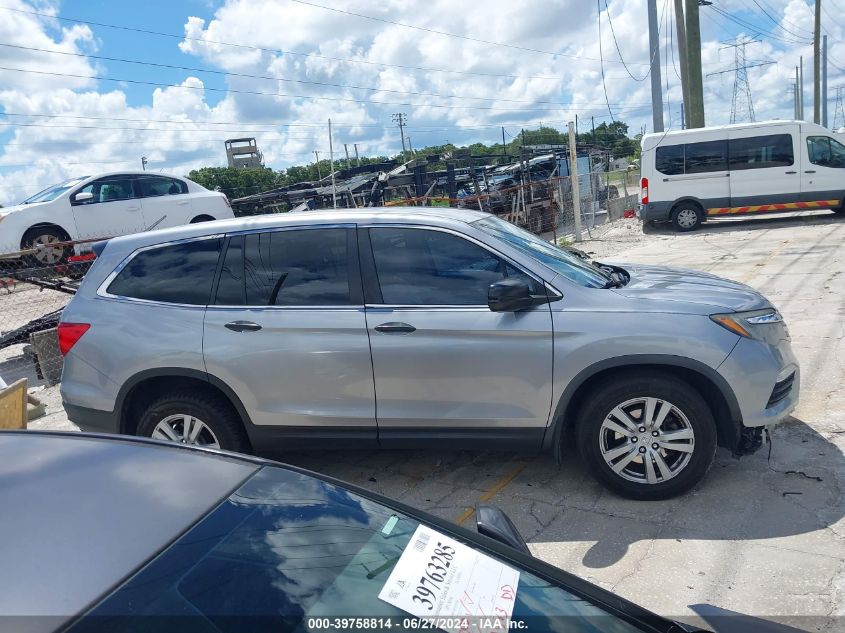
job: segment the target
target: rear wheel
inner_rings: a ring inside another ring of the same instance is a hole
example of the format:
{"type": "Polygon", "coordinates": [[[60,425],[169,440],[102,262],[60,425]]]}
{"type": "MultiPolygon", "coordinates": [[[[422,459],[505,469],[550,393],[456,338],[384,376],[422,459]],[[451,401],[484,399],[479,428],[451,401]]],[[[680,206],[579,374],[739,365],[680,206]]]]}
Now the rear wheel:
{"type": "Polygon", "coordinates": [[[36,249],[34,253],[25,257],[26,263],[31,266],[52,266],[64,263],[69,255],[72,247],[62,244],[69,241],[69,237],[59,228],[46,226],[48,227],[35,227],[27,230],[23,237],[21,246],[23,250],[36,249]]]}
{"type": "Polygon", "coordinates": [[[682,232],[691,231],[700,227],[704,218],[701,208],[692,203],[681,203],[674,208],[671,217],[672,224],[675,230],[682,232]]]}
{"type": "Polygon", "coordinates": [[[717,443],[715,422],[709,408],[699,393],[686,383],[667,374],[655,372],[642,374],[633,379],[610,380],[600,385],[589,394],[579,416],[578,439],[580,450],[593,474],[607,487],[623,496],[640,500],[654,500],[672,497],[689,490],[703,478],[713,462],[717,443]]]}
{"type": "Polygon", "coordinates": [[[231,406],[221,398],[209,394],[185,392],[164,395],[153,401],[141,415],[137,429],[137,435],[185,444],[241,452],[248,451],[249,445],[239,418],[231,406]]]}

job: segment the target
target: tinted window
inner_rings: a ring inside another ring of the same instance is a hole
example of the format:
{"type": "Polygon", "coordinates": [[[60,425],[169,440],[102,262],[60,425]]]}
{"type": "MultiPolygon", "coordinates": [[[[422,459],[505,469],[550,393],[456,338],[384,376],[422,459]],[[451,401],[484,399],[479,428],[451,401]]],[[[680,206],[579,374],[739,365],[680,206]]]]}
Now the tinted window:
{"type": "Polygon", "coordinates": [[[845,167],[845,147],[837,141],[829,137],[823,136],[808,137],[807,143],[810,162],[816,165],[829,167],[840,168],[845,167]]]}
{"type": "Polygon", "coordinates": [[[794,162],[793,144],[791,134],[779,134],[737,139],[730,139],[729,144],[730,170],[739,170],[791,166],[794,162]]]}
{"type": "Polygon", "coordinates": [[[695,143],[690,143],[685,145],[685,174],[719,171],[723,171],[727,170],[727,142],[723,140],[713,141],[695,143]]]}
{"type": "Polygon", "coordinates": [[[155,301],[196,305],[206,305],[209,300],[212,282],[216,270],[221,242],[221,239],[206,239],[154,248],[137,253],[114,279],[107,289],[109,293],[120,296],[155,301]]]}
{"type": "MultiPolygon", "coordinates": [[[[392,617],[391,626],[374,626],[373,631],[406,631],[403,622],[410,615],[378,597],[404,551],[419,547],[420,541],[411,539],[420,524],[415,518],[382,505],[333,484],[279,468],[265,467],[176,541],[70,627],[73,633],[171,631],[201,633],[240,633],[244,631],[305,632],[325,630],[310,618],[359,617],[392,617]]],[[[640,628],[611,614],[557,583],[467,541],[470,547],[519,570],[519,581],[513,589],[513,621],[522,621],[517,631],[547,631],[632,633],[640,628]]],[[[470,562],[458,554],[449,563],[464,573],[471,573],[470,562]]],[[[478,625],[470,630],[489,630],[478,625]]]]}
{"type": "Polygon", "coordinates": [[[268,305],[291,306],[314,305],[348,305],[350,301],[347,244],[347,230],[341,228],[323,229],[289,230],[252,234],[244,236],[244,272],[247,305],[268,305]]]}
{"type": "Polygon", "coordinates": [[[659,146],[656,150],[656,169],[660,172],[667,175],[678,175],[684,173],[684,145],[673,145],[671,146],[659,146]]]}
{"type": "Polygon", "coordinates": [[[215,299],[215,303],[219,305],[245,305],[244,286],[243,236],[238,235],[230,239],[221,270],[220,278],[215,299]]]}
{"type": "Polygon", "coordinates": [[[135,197],[133,192],[132,181],[131,177],[121,176],[112,176],[93,181],[75,193],[77,194],[85,192],[93,194],[93,199],[80,204],[87,204],[109,202],[130,199],[135,197]]]}
{"type": "Polygon", "coordinates": [[[187,185],[183,182],[173,178],[158,176],[139,176],[137,179],[137,185],[139,189],[139,195],[143,197],[153,197],[169,195],[177,195],[187,193],[187,185]]]}
{"type": "Polygon", "coordinates": [[[370,234],[377,274],[384,303],[400,305],[487,305],[489,285],[506,277],[525,275],[485,249],[463,238],[444,232],[420,229],[388,228],[372,228],[370,234]]]}

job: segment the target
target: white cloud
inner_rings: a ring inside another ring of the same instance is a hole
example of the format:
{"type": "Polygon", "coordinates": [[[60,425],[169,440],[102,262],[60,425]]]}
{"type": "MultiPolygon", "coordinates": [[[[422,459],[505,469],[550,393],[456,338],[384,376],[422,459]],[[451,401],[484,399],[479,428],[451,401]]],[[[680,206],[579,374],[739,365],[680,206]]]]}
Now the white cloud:
{"type": "MultiPolygon", "coordinates": [[[[273,79],[241,77],[211,78],[204,73],[183,72],[176,87],[149,88],[144,103],[129,102],[122,86],[83,77],[109,73],[108,63],[67,55],[50,56],[18,48],[0,47],[0,66],[83,76],[67,77],[0,70],[0,109],[17,114],[62,115],[58,118],[12,116],[0,122],[0,205],[19,200],[51,182],[76,174],[138,167],[141,154],[150,158],[150,168],[186,173],[193,167],[224,164],[223,138],[255,135],[269,165],[278,168],[311,160],[313,149],[328,155],[327,118],[333,119],[336,156],[343,154],[343,143],[357,143],[363,153],[392,154],[401,149],[397,131],[390,121],[391,112],[407,112],[412,144],[495,142],[502,136],[497,126],[506,123],[510,134],[542,122],[560,127],[578,114],[581,129],[608,117],[598,58],[604,55],[607,96],[615,116],[637,128],[651,125],[650,81],[633,81],[621,65],[606,14],[602,19],[602,47],[599,51],[596,5],[578,0],[549,0],[542,4],[487,0],[482,6],[445,0],[428,0],[422,12],[419,3],[403,0],[369,3],[358,0],[317,0],[328,5],[380,18],[564,55],[551,55],[439,35],[308,6],[286,0],[225,0],[209,17],[184,16],[184,39],[167,45],[197,59],[192,65],[273,79]],[[221,98],[204,87],[223,82],[230,90],[221,98]]],[[[745,0],[726,0],[718,6],[789,42],[763,35],[763,43],[748,47],[749,58],[775,60],[775,65],[749,70],[757,119],[792,116],[787,90],[799,55],[805,55],[807,110],[811,113],[811,45],[791,41],[812,31],[812,7],[804,0],[768,0],[776,24],[745,0]]],[[[96,28],[5,10],[0,21],[0,42],[88,55],[100,48],[96,28]]],[[[608,0],[619,50],[635,76],[644,76],[649,58],[645,0],[608,0]]],[[[702,59],[705,73],[733,65],[731,51],[720,51],[719,41],[744,30],[707,7],[702,7],[702,59]]],[[[727,123],[733,75],[705,79],[706,115],[709,124],[727,123]]],[[[667,122],[679,126],[680,88],[672,55],[666,60],[666,26],[662,27],[660,55],[663,84],[669,81],[667,122]]],[[[6,0],[6,6],[58,16],[56,0],[6,0]]],[[[845,59],[842,28],[828,19],[831,63],[845,59]]],[[[670,0],[663,22],[674,27],[670,0]]],[[[843,75],[831,66],[831,89],[843,75]]],[[[133,77],[131,70],[120,70],[120,76],[133,77]]]]}

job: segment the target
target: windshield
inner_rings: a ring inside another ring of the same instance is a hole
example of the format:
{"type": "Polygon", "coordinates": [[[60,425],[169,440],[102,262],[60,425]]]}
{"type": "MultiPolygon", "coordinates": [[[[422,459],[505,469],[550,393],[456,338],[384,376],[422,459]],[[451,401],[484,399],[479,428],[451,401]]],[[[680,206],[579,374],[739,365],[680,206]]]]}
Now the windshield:
{"type": "MultiPolygon", "coordinates": [[[[178,541],[81,619],[71,631],[143,631],[174,619],[174,630],[207,631],[315,631],[327,628],[326,618],[390,618],[391,625],[370,626],[376,630],[403,630],[410,613],[391,604],[390,592],[397,580],[393,573],[402,558],[422,554],[424,546],[436,547],[448,539],[454,546],[441,549],[443,555],[430,572],[429,589],[419,592],[426,598],[449,590],[445,578],[456,584],[483,571],[501,570],[495,579],[510,578],[498,597],[508,601],[513,621],[526,620],[525,630],[628,633],[640,630],[588,601],[532,573],[426,527],[422,530],[436,537],[429,543],[420,541],[419,521],[319,479],[280,468],[265,467],[178,541]]],[[[455,610],[472,609],[472,604],[455,605],[455,610]]],[[[443,616],[461,616],[465,613],[439,613],[443,616]]]]}
{"type": "Polygon", "coordinates": [[[52,201],[65,192],[86,180],[90,176],[85,176],[67,180],[49,187],[32,196],[24,201],[23,204],[28,204],[52,201]]]}
{"type": "Polygon", "coordinates": [[[550,243],[531,233],[495,216],[491,216],[475,221],[472,225],[491,235],[507,242],[511,245],[528,254],[560,274],[581,286],[593,288],[603,288],[611,279],[604,271],[575,255],[550,243]]]}

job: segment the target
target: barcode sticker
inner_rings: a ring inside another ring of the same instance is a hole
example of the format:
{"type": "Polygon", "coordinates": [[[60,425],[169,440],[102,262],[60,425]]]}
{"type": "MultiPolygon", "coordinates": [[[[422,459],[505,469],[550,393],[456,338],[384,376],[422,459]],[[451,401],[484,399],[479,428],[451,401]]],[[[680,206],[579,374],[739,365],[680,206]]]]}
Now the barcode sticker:
{"type": "Polygon", "coordinates": [[[419,552],[423,552],[425,549],[430,539],[430,533],[423,532],[419,534],[417,539],[414,544],[414,549],[419,552]]]}

